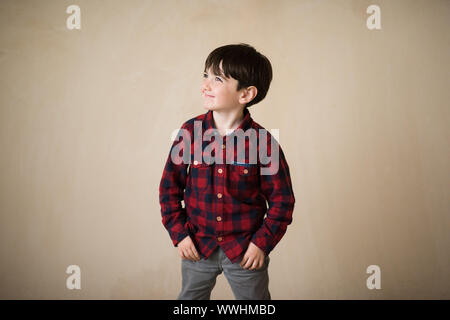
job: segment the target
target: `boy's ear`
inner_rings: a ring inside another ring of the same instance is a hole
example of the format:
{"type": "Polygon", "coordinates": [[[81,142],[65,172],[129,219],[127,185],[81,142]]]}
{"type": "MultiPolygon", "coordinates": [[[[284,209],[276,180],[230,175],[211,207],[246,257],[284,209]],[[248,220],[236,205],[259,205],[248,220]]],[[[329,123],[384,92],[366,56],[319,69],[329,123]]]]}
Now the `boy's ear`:
{"type": "Polygon", "coordinates": [[[256,97],[257,93],[257,88],[254,86],[249,86],[249,87],[242,89],[242,91],[239,101],[242,104],[246,104],[253,100],[256,97]]]}

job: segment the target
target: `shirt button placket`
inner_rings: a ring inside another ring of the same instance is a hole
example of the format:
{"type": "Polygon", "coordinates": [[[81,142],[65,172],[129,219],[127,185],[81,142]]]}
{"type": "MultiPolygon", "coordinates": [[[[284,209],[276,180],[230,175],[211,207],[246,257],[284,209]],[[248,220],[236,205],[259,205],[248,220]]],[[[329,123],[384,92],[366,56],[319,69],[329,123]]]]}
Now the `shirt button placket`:
{"type": "MultiPolygon", "coordinates": [[[[223,203],[221,200],[223,196],[222,193],[218,193],[217,196],[219,200],[218,203],[217,208],[218,208],[217,212],[218,216],[216,217],[216,221],[219,222],[221,221],[221,217],[220,215],[223,211],[223,203]]],[[[222,225],[220,224],[216,224],[216,231],[218,235],[222,234],[223,230],[222,225]]],[[[218,240],[220,242],[221,237],[219,235],[218,240]]]]}
{"type": "MultiPolygon", "coordinates": [[[[217,206],[216,227],[216,231],[218,236],[217,239],[218,243],[223,241],[223,236],[221,236],[223,233],[223,223],[221,223],[223,220],[224,208],[223,199],[223,195],[225,183],[224,168],[225,168],[222,163],[217,170],[218,176],[217,180],[218,182],[217,188],[218,190],[217,198],[218,198],[217,206]]],[[[226,151],[225,138],[222,145],[224,164],[226,157],[226,151]]]]}

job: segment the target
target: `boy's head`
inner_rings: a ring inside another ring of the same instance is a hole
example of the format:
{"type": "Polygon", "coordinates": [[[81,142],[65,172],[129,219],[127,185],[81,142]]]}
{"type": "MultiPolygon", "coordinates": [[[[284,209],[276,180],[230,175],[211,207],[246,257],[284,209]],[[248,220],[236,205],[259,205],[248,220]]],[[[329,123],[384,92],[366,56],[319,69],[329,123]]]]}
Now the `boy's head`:
{"type": "Polygon", "coordinates": [[[270,62],[265,56],[258,52],[251,45],[240,43],[242,44],[227,45],[217,48],[210,53],[205,61],[204,78],[202,86],[202,92],[205,96],[205,104],[229,104],[244,103],[247,108],[263,100],[267,93],[272,79],[272,68],[270,62]],[[216,101],[209,101],[214,98],[216,101]]]}

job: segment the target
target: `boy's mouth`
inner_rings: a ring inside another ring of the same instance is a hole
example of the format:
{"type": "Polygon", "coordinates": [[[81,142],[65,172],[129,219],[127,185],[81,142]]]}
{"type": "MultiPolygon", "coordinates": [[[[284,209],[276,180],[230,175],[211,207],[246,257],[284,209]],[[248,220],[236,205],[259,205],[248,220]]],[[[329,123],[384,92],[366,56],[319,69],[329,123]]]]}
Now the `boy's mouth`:
{"type": "Polygon", "coordinates": [[[213,98],[215,97],[207,94],[204,94],[204,97],[207,98],[213,98]]]}

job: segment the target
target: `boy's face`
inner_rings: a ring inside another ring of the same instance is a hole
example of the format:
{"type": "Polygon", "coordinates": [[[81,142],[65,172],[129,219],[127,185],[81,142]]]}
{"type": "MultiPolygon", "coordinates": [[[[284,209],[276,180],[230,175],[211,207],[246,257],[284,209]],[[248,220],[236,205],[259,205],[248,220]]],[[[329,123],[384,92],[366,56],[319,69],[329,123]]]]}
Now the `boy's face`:
{"type": "Polygon", "coordinates": [[[237,90],[238,81],[231,77],[226,79],[222,69],[222,61],[219,66],[222,73],[221,75],[213,74],[211,67],[203,73],[203,78],[201,87],[201,91],[204,101],[204,105],[205,109],[210,110],[224,111],[229,110],[233,110],[240,107],[244,107],[247,102],[242,97],[245,93],[245,88],[238,91],[237,90]]]}

